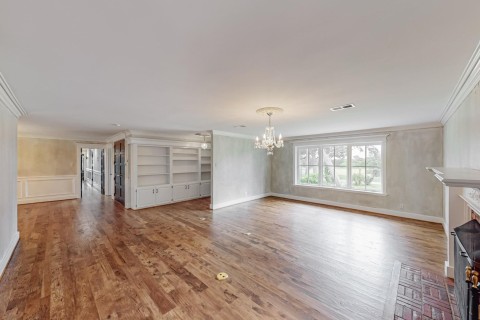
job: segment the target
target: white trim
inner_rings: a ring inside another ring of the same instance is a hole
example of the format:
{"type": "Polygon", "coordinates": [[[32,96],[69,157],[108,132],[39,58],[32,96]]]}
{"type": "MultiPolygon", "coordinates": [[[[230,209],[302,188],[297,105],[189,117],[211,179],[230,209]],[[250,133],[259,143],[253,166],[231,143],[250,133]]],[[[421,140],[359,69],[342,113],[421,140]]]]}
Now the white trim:
{"type": "Polygon", "coordinates": [[[25,133],[19,132],[17,136],[20,138],[42,139],[51,140],[56,140],[73,141],[77,143],[93,143],[91,144],[100,143],[104,143],[103,139],[98,138],[98,140],[91,140],[95,138],[93,138],[87,139],[78,137],[52,136],[37,134],[25,133]]]}
{"type": "Polygon", "coordinates": [[[473,53],[456,86],[455,87],[449,100],[441,115],[440,119],[442,124],[445,124],[461,105],[467,96],[471,93],[474,88],[480,81],[480,43],[479,43],[473,53]]]}
{"type": "Polygon", "coordinates": [[[123,140],[127,138],[127,132],[125,131],[123,131],[108,137],[104,140],[107,142],[109,142],[113,143],[117,141],[123,140]]]}
{"type": "MultiPolygon", "coordinates": [[[[81,181],[81,148],[90,149],[103,149],[105,153],[104,154],[104,163],[105,185],[105,195],[108,195],[108,191],[109,183],[107,180],[107,172],[110,172],[110,168],[106,166],[109,162],[107,158],[109,156],[106,151],[107,151],[108,143],[87,143],[77,142],[76,145],[77,153],[76,151],[77,157],[76,155],[77,168],[76,181],[78,184],[78,188],[75,188],[76,192],[76,198],[81,198],[81,190],[82,186],[79,184],[83,183],[81,181]]],[[[92,177],[93,180],[93,174],[92,177]]]]}
{"type": "Polygon", "coordinates": [[[295,141],[319,140],[323,139],[345,137],[368,136],[386,134],[399,131],[416,130],[436,128],[443,127],[442,123],[438,122],[429,122],[431,123],[426,123],[410,125],[390,127],[379,128],[375,128],[362,130],[348,131],[332,132],[320,134],[309,135],[289,137],[284,137],[284,140],[292,142],[295,141]]]}
{"type": "Polygon", "coordinates": [[[238,138],[249,139],[255,140],[255,136],[253,136],[245,134],[235,133],[222,131],[216,130],[212,130],[212,135],[216,135],[232,137],[238,138]]]}
{"type": "Polygon", "coordinates": [[[135,144],[149,146],[175,147],[196,148],[200,148],[203,141],[202,142],[184,141],[163,140],[147,138],[143,138],[127,137],[126,140],[126,144],[135,144]]]}
{"type": "Polygon", "coordinates": [[[0,72],[0,104],[9,110],[14,116],[18,118],[27,114],[26,110],[22,106],[11,89],[6,80],[0,72]]]}
{"type": "Polygon", "coordinates": [[[418,220],[443,224],[444,220],[443,218],[414,213],[405,212],[387,209],[362,206],[343,203],[312,198],[303,197],[291,195],[275,193],[271,193],[270,195],[276,197],[294,200],[300,201],[320,204],[338,207],[357,210],[382,214],[386,215],[418,220]]]}
{"type": "Polygon", "coordinates": [[[445,261],[444,270],[446,276],[452,279],[454,278],[454,268],[453,266],[449,266],[448,261],[445,261]]]}
{"type": "Polygon", "coordinates": [[[267,197],[272,195],[269,193],[263,193],[265,194],[261,194],[248,197],[241,198],[216,204],[212,204],[210,205],[210,209],[214,209],[213,210],[222,208],[242,203],[267,197]]]}
{"type": "Polygon", "coordinates": [[[9,244],[3,257],[1,258],[0,263],[0,279],[1,279],[6,268],[20,239],[20,235],[18,231],[14,234],[14,235],[9,244]]]}
{"type": "Polygon", "coordinates": [[[326,145],[340,144],[345,145],[356,145],[360,143],[373,143],[377,142],[384,143],[386,142],[387,138],[390,134],[385,132],[384,134],[366,135],[347,135],[339,137],[340,136],[332,136],[314,139],[302,140],[291,140],[294,146],[316,146],[317,144],[326,145]]]}

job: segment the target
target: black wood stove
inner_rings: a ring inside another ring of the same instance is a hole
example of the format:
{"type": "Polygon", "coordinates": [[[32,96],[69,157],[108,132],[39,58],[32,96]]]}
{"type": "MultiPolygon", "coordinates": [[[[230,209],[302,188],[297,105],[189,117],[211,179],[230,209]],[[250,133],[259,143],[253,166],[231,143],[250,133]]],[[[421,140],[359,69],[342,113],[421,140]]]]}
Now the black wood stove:
{"type": "Polygon", "coordinates": [[[455,276],[454,283],[456,299],[462,320],[479,320],[479,291],[478,287],[480,267],[480,225],[477,220],[471,220],[465,224],[454,229],[455,241],[454,251],[455,255],[454,264],[455,276]]]}

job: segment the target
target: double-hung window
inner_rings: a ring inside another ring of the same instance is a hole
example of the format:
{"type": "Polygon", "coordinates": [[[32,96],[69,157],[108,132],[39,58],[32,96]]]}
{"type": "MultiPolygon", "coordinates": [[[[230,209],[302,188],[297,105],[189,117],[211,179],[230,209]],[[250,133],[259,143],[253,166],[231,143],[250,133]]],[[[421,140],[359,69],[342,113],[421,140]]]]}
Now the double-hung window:
{"type": "Polygon", "coordinates": [[[296,185],[300,185],[333,188],[378,193],[382,194],[385,193],[385,156],[386,136],[376,136],[364,138],[354,138],[348,139],[344,138],[333,141],[303,142],[296,144],[295,149],[296,162],[295,160],[296,185]]]}

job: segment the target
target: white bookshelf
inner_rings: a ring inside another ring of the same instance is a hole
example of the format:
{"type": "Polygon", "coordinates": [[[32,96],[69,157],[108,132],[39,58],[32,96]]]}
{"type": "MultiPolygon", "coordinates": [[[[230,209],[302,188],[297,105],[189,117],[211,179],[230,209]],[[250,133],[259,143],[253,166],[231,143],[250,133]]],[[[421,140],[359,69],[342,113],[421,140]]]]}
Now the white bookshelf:
{"type": "Polygon", "coordinates": [[[202,150],[198,144],[190,143],[181,144],[176,142],[148,140],[143,140],[131,143],[132,157],[132,171],[131,175],[133,205],[133,209],[145,208],[175,202],[210,196],[211,190],[211,150],[202,150]]]}
{"type": "Polygon", "coordinates": [[[137,162],[136,160],[137,168],[136,172],[137,176],[137,187],[144,187],[160,185],[166,185],[170,184],[170,147],[156,146],[144,146],[140,145],[136,147],[137,162]]]}

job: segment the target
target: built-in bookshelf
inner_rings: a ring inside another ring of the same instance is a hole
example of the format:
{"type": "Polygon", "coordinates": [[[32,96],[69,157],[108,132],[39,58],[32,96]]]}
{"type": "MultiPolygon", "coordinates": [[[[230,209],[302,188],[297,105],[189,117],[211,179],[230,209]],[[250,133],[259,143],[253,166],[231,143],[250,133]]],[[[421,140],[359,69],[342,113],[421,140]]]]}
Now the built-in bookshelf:
{"type": "Polygon", "coordinates": [[[141,187],[157,185],[166,185],[170,184],[170,147],[148,146],[138,146],[137,151],[137,186],[141,187]]]}
{"type": "Polygon", "coordinates": [[[131,190],[132,208],[137,209],[210,196],[211,192],[211,150],[202,150],[199,143],[146,139],[141,138],[131,143],[131,190]]]}
{"type": "Polygon", "coordinates": [[[203,181],[211,181],[211,170],[212,166],[211,159],[211,149],[201,149],[201,154],[200,163],[201,167],[200,174],[201,175],[200,180],[203,181]]]}
{"type": "Polygon", "coordinates": [[[181,184],[191,182],[195,182],[199,181],[199,148],[172,148],[172,184],[181,184]]]}

